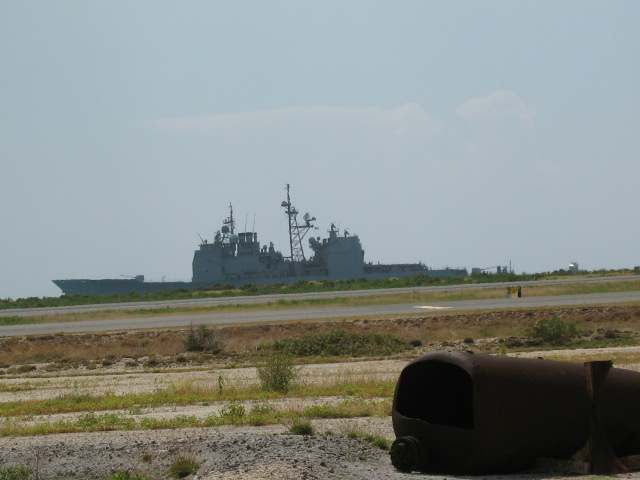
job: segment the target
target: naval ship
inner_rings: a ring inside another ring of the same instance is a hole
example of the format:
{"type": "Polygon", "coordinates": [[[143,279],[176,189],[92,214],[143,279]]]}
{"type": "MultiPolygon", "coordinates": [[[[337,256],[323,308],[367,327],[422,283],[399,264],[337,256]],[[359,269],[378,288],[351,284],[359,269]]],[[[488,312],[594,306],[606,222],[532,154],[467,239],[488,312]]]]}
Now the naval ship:
{"type": "Polygon", "coordinates": [[[309,233],[317,229],[316,218],[306,213],[299,219],[299,211],[292,205],[290,187],[286,184],[286,199],[280,203],[288,220],[289,246],[288,256],[275,249],[273,242],[266,245],[260,245],[256,231],[237,232],[232,204],[229,205],[229,214],[223,221],[213,240],[202,239],[192,259],[192,282],[148,282],[143,275],[122,279],[60,279],[52,281],[67,295],[107,295],[135,293],[139,294],[183,290],[203,290],[230,287],[240,287],[248,285],[287,284],[302,281],[397,278],[420,275],[435,277],[463,277],[468,275],[467,269],[460,268],[432,269],[421,263],[399,264],[385,264],[365,262],[363,249],[359,237],[344,230],[340,232],[332,222],[326,238],[315,237],[309,233]],[[305,251],[304,241],[307,237],[310,252],[305,251]]]}

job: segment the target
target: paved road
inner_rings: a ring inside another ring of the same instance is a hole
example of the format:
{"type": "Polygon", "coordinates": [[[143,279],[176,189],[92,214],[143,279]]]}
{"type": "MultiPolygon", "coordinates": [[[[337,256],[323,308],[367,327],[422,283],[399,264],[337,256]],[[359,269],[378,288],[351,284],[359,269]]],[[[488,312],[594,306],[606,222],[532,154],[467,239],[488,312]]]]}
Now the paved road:
{"type": "Polygon", "coordinates": [[[640,291],[638,292],[621,292],[602,294],[556,296],[507,299],[470,300],[451,302],[435,302],[427,305],[415,304],[404,304],[361,306],[352,307],[334,306],[307,308],[266,309],[262,310],[252,309],[242,312],[218,312],[116,319],[6,326],[0,326],[0,336],[14,336],[36,334],[51,334],[59,332],[100,332],[118,330],[130,330],[152,328],[165,328],[187,326],[191,324],[206,324],[210,325],[233,324],[304,320],[395,314],[410,314],[433,311],[453,311],[520,308],[578,305],[589,305],[640,302],[640,291]]]}
{"type": "Polygon", "coordinates": [[[640,275],[627,275],[623,276],[589,277],[578,276],[554,280],[544,280],[517,282],[503,282],[457,285],[378,289],[326,292],[317,292],[286,294],[274,294],[254,296],[242,296],[218,298],[209,298],[174,300],[83,305],[79,306],[14,309],[0,310],[0,316],[26,316],[49,315],[107,310],[121,310],[144,309],[175,307],[191,307],[225,305],[270,303],[280,300],[298,300],[355,297],[390,294],[456,291],[473,289],[504,288],[511,286],[552,286],[578,283],[582,284],[618,282],[640,280],[640,275]]]}

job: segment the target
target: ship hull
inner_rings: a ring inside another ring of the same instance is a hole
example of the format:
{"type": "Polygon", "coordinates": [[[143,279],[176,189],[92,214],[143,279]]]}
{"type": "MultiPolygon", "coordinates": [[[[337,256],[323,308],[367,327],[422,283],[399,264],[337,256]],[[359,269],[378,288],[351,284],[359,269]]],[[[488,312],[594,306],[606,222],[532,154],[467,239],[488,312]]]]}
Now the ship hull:
{"type": "Polygon", "coordinates": [[[65,295],[108,295],[129,294],[133,293],[140,294],[147,294],[160,292],[203,289],[207,285],[199,285],[192,282],[142,282],[134,280],[124,279],[63,279],[52,281],[61,289],[65,295]]]}
{"type": "MultiPolygon", "coordinates": [[[[337,278],[326,275],[277,275],[275,276],[258,276],[239,278],[227,278],[221,283],[214,284],[202,282],[149,282],[130,279],[61,279],[52,281],[67,295],[80,295],[91,296],[138,294],[143,295],[161,292],[205,290],[219,288],[223,286],[241,287],[249,285],[291,284],[302,281],[324,281],[347,280],[349,278],[337,278]]],[[[426,269],[419,271],[403,268],[395,269],[390,266],[376,266],[370,271],[365,271],[360,278],[366,280],[376,280],[392,278],[403,278],[419,275],[423,275],[435,278],[446,278],[465,277],[468,272],[463,269],[446,269],[438,270],[426,269]]]]}

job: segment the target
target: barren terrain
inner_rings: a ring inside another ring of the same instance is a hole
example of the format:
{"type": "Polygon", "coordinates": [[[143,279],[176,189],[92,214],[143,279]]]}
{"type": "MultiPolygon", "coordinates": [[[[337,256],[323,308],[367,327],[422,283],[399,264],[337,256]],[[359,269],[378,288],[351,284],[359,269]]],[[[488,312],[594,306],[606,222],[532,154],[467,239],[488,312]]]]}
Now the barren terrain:
{"type": "MultiPolygon", "coordinates": [[[[394,471],[385,449],[394,438],[389,412],[394,383],[401,369],[412,359],[434,349],[461,349],[580,362],[591,359],[612,358],[617,366],[640,371],[640,306],[620,305],[458,313],[435,312],[407,317],[376,317],[323,322],[219,327],[213,331],[224,340],[224,350],[217,354],[185,352],[186,330],[177,330],[41,336],[0,339],[0,468],[22,464],[31,470],[33,478],[110,480],[115,471],[132,471],[157,480],[171,478],[167,470],[178,457],[187,456],[198,462],[197,471],[187,479],[384,479],[417,478],[394,471]],[[399,338],[414,345],[394,355],[370,355],[356,358],[329,356],[297,357],[295,388],[285,394],[262,392],[257,368],[269,357],[268,342],[338,329],[355,334],[380,334],[399,338]],[[537,321],[551,318],[577,324],[582,332],[572,345],[538,345],[527,338],[528,329],[537,321]],[[312,435],[294,435],[291,429],[301,420],[310,424],[312,435]]],[[[519,478],[540,478],[577,475],[583,467],[577,462],[541,460],[536,468],[519,478]]]]}

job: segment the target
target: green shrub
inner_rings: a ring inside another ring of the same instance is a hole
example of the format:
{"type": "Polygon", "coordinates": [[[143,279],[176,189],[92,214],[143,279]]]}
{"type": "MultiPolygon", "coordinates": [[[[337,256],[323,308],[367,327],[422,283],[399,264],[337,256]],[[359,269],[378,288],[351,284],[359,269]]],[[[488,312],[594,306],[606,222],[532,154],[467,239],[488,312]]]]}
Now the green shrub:
{"type": "Polygon", "coordinates": [[[275,407],[267,403],[262,403],[258,404],[255,404],[252,408],[250,412],[251,415],[266,415],[271,414],[275,412],[275,407]]]}
{"type": "Polygon", "coordinates": [[[151,357],[143,363],[143,367],[146,368],[152,368],[156,367],[160,365],[160,361],[155,357],[151,357]]]}
{"type": "Polygon", "coordinates": [[[374,333],[350,333],[340,330],[334,330],[326,333],[309,334],[300,338],[279,340],[273,343],[273,350],[297,356],[344,356],[387,355],[401,352],[408,349],[409,345],[404,341],[394,336],[374,333]]]}
{"type": "Polygon", "coordinates": [[[223,418],[231,419],[232,420],[236,419],[240,419],[244,417],[246,413],[245,409],[243,405],[239,403],[234,402],[222,408],[220,415],[223,418]]]}
{"type": "Polygon", "coordinates": [[[12,467],[0,467],[0,480],[29,480],[31,477],[31,471],[23,466],[14,466],[12,467]]]}
{"type": "Polygon", "coordinates": [[[352,431],[347,433],[347,438],[357,439],[369,443],[374,446],[383,450],[389,450],[390,446],[390,442],[385,438],[381,436],[369,433],[356,431],[352,431]]]}
{"type": "Polygon", "coordinates": [[[290,433],[296,435],[314,435],[314,429],[310,421],[305,421],[297,420],[290,426],[289,431],[290,433]]]}
{"type": "Polygon", "coordinates": [[[297,373],[290,356],[285,354],[275,354],[268,359],[264,365],[260,366],[257,370],[260,382],[263,390],[283,393],[287,393],[296,377],[297,373]]]}
{"type": "Polygon", "coordinates": [[[169,474],[174,478],[179,479],[184,478],[197,472],[200,466],[200,465],[193,457],[189,456],[178,456],[169,468],[169,474]]]}
{"type": "Polygon", "coordinates": [[[272,405],[266,404],[258,404],[253,406],[247,416],[246,423],[250,425],[255,426],[265,425],[273,421],[274,417],[276,413],[276,409],[272,405]]]}
{"type": "Polygon", "coordinates": [[[564,321],[557,317],[552,317],[554,318],[540,320],[536,321],[532,327],[528,330],[528,336],[539,342],[554,345],[561,345],[567,343],[578,335],[578,327],[573,323],[564,321]]]}
{"type": "Polygon", "coordinates": [[[19,373],[26,373],[31,372],[36,370],[36,366],[32,365],[22,365],[17,367],[16,368],[16,372],[19,373]]]}
{"type": "Polygon", "coordinates": [[[80,416],[76,421],[77,426],[87,431],[103,431],[127,429],[132,429],[136,422],[135,419],[116,413],[108,413],[97,415],[94,413],[87,413],[80,416]]]}
{"type": "Polygon", "coordinates": [[[223,348],[222,340],[211,330],[204,325],[200,325],[195,328],[192,325],[188,334],[184,341],[184,346],[187,351],[196,351],[216,354],[221,352],[223,348]]]}
{"type": "Polygon", "coordinates": [[[128,471],[119,471],[114,473],[108,477],[108,480],[150,480],[147,476],[140,474],[136,473],[132,473],[128,471]]]}

